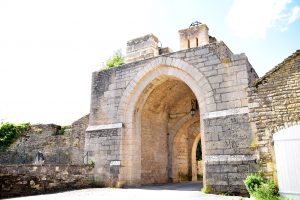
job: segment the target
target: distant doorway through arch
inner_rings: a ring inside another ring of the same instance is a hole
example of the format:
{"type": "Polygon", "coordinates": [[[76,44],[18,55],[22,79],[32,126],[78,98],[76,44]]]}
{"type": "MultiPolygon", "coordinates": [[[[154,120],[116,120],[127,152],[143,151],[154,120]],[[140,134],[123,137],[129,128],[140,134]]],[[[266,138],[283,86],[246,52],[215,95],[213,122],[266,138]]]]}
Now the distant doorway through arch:
{"type": "Polygon", "coordinates": [[[197,100],[191,89],[182,81],[175,77],[167,76],[162,76],[155,80],[146,87],[135,106],[133,117],[134,123],[134,129],[136,133],[136,137],[140,138],[140,182],[142,185],[155,184],[159,184],[171,182],[177,182],[197,180],[197,172],[196,152],[196,148],[200,138],[200,120],[199,109],[197,105],[197,100]]]}

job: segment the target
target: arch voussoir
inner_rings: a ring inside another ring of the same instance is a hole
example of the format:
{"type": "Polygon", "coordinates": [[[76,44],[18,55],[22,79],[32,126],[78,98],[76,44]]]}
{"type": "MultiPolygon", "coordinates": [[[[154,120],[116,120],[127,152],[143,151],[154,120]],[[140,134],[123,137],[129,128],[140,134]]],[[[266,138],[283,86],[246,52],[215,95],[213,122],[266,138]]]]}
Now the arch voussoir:
{"type": "Polygon", "coordinates": [[[178,78],[189,84],[188,85],[192,88],[194,93],[197,94],[197,99],[203,101],[202,95],[205,95],[208,91],[206,90],[212,90],[207,80],[202,73],[193,66],[184,61],[183,60],[169,57],[160,57],[155,59],[145,66],[144,66],[142,70],[138,72],[134,78],[132,79],[123,93],[118,108],[119,115],[121,118],[119,120],[125,122],[125,115],[124,111],[125,103],[126,102],[130,101],[132,95],[130,94],[135,92],[137,87],[142,88],[146,87],[145,85],[150,82],[147,78],[152,77],[149,79],[154,79],[162,75],[173,76],[178,78]],[[201,81],[208,85],[204,88],[199,88],[198,82],[201,81]],[[197,91],[200,90],[201,94],[197,91]],[[162,72],[162,67],[164,69],[162,72]]]}

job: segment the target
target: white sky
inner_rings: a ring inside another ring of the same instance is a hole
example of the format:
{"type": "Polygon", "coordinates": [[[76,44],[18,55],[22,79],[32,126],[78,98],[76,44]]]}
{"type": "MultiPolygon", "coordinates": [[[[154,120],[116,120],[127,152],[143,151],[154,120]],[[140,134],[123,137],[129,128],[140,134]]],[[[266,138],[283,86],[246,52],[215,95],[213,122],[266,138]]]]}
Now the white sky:
{"type": "Polygon", "coordinates": [[[178,50],[179,42],[177,30],[188,27],[190,23],[196,20],[207,23],[213,36],[223,41],[236,53],[245,52],[249,57],[251,63],[260,66],[268,66],[268,68],[256,68],[261,75],[295,50],[295,46],[286,46],[287,50],[275,53],[278,59],[265,58],[266,51],[256,52],[254,44],[259,45],[264,49],[272,48],[267,41],[273,42],[272,37],[267,37],[270,31],[291,33],[293,24],[298,27],[293,29],[298,30],[300,11],[299,2],[288,0],[228,0],[224,1],[192,0],[181,1],[177,0],[152,1],[130,0],[112,0],[108,1],[92,0],[25,0],[0,0],[0,120],[12,122],[50,123],[69,124],[89,112],[91,76],[92,72],[100,69],[102,64],[116,50],[122,48],[124,54],[126,41],[149,33],[153,33],[158,36],[164,46],[169,46],[174,50],[178,50]],[[247,23],[255,26],[245,25],[247,23]],[[259,10],[256,5],[260,5],[259,10]]]}

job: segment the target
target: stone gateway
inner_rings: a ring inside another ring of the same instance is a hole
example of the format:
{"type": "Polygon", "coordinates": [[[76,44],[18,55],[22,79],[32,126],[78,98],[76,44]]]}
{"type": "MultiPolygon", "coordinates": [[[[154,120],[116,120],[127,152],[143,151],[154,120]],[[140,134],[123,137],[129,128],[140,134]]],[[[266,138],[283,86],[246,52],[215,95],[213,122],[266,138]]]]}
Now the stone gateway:
{"type": "Polygon", "coordinates": [[[202,145],[204,175],[203,180],[204,186],[212,192],[217,193],[227,192],[235,194],[246,194],[243,181],[247,175],[258,171],[257,159],[255,152],[251,146],[253,138],[249,117],[247,91],[248,85],[253,83],[258,76],[244,54],[233,54],[226,45],[208,34],[208,27],[204,24],[198,24],[189,28],[179,31],[181,51],[172,52],[170,48],[161,48],[157,37],[151,34],[128,41],[126,64],[116,68],[94,72],[92,80],[91,105],[88,126],[85,137],[85,153],[89,153],[89,159],[95,162],[95,175],[107,185],[116,186],[135,186],[160,183],[177,182],[186,176],[192,180],[196,180],[197,172],[196,149],[200,140],[202,145]]]}

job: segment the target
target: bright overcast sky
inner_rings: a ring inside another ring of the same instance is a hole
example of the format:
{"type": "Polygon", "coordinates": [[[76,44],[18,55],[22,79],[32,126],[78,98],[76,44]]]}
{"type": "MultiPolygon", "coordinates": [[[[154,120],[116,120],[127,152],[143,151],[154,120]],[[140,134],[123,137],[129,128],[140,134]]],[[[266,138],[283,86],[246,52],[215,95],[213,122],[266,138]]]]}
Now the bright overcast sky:
{"type": "Polygon", "coordinates": [[[225,42],[234,53],[245,53],[260,76],[264,75],[269,70],[295,51],[300,48],[300,0],[165,0],[111,0],[107,1],[91,0],[0,0],[0,120],[12,122],[18,122],[70,124],[85,114],[89,113],[91,76],[92,72],[100,69],[103,62],[112,55],[114,51],[121,48],[125,54],[126,41],[149,33],[155,34],[160,40],[164,46],[170,46],[175,52],[179,47],[178,30],[189,27],[190,23],[197,20],[208,25],[211,35],[225,42]]]}

